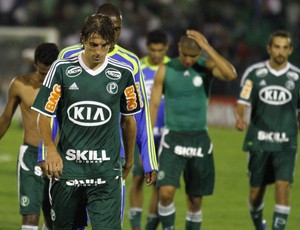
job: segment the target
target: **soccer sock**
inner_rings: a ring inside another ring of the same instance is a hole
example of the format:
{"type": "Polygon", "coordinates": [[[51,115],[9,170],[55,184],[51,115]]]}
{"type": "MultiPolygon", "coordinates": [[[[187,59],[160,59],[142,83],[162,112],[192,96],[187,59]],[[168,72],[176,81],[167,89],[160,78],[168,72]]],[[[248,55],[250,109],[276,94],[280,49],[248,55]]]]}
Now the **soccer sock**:
{"type": "Polygon", "coordinates": [[[250,203],[249,205],[251,218],[256,230],[262,230],[263,213],[264,203],[262,203],[258,208],[254,208],[250,203]]]}
{"type": "Polygon", "coordinates": [[[148,214],[147,219],[146,230],[156,230],[159,223],[159,219],[158,215],[154,214],[148,214]]]}
{"type": "Polygon", "coordinates": [[[159,218],[162,224],[163,230],[170,230],[174,229],[175,219],[175,208],[174,203],[172,203],[168,206],[162,206],[159,202],[158,207],[159,218]]]}
{"type": "Polygon", "coordinates": [[[142,208],[134,207],[129,209],[129,217],[131,226],[133,230],[139,230],[141,225],[141,218],[142,212],[142,208]]]}
{"type": "Polygon", "coordinates": [[[290,207],[289,206],[277,205],[279,204],[275,205],[275,209],[273,215],[273,229],[280,230],[284,230],[286,225],[287,221],[290,211],[290,207]]]}
{"type": "Polygon", "coordinates": [[[24,230],[38,230],[38,226],[24,225],[23,224],[21,229],[24,230]]]}
{"type": "Polygon", "coordinates": [[[201,210],[195,213],[191,212],[187,212],[186,217],[186,222],[185,229],[188,230],[200,230],[201,228],[202,218],[202,214],[201,210]]]}

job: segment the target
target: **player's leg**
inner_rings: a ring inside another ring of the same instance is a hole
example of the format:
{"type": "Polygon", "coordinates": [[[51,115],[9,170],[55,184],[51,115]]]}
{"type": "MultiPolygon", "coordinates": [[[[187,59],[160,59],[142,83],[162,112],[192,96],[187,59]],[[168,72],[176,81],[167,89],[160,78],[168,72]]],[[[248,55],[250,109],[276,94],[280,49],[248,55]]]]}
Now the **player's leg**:
{"type": "Polygon", "coordinates": [[[276,168],[275,177],[275,202],[276,202],[274,211],[273,216],[273,229],[277,229],[281,230],[285,229],[288,217],[290,212],[289,197],[291,185],[293,182],[296,155],[295,151],[286,151],[280,152],[273,153],[274,159],[274,168],[276,168]]]}
{"type": "Polygon", "coordinates": [[[176,189],[176,187],[172,186],[160,186],[159,189],[159,196],[158,211],[160,220],[162,224],[163,229],[173,229],[175,226],[175,212],[174,197],[176,189]]]}
{"type": "Polygon", "coordinates": [[[251,218],[256,230],[264,230],[263,227],[263,214],[264,204],[263,199],[265,192],[266,187],[264,186],[262,187],[252,187],[250,188],[249,197],[249,210],[251,218]]]}
{"type": "Polygon", "coordinates": [[[143,207],[143,192],[144,172],[140,156],[137,145],[136,144],[134,155],[134,165],[132,171],[132,175],[133,175],[130,189],[129,200],[130,205],[129,212],[129,218],[132,230],[137,230],[141,229],[142,205],[143,207]]]}
{"type": "Polygon", "coordinates": [[[194,196],[186,195],[186,201],[188,210],[186,216],[186,222],[185,229],[188,230],[198,230],[201,228],[202,218],[202,213],[201,209],[202,201],[202,197],[198,197],[194,196]]]}
{"type": "MultiPolygon", "coordinates": [[[[53,223],[53,229],[77,229],[78,225],[79,218],[78,217],[78,213],[85,213],[85,209],[86,205],[85,200],[85,191],[86,187],[81,187],[71,186],[67,185],[66,180],[60,179],[59,181],[51,180],[50,179],[51,202],[52,200],[51,209],[51,215],[53,223]]],[[[86,216],[85,219],[86,221],[86,216]]]]}
{"type": "Polygon", "coordinates": [[[286,225],[287,221],[290,211],[289,201],[290,183],[287,181],[276,181],[275,184],[275,200],[276,202],[273,215],[273,228],[281,230],[284,230],[286,225]]]}
{"type": "Polygon", "coordinates": [[[158,226],[159,222],[158,209],[158,188],[154,185],[152,189],[152,193],[151,196],[150,201],[147,218],[146,230],[156,230],[158,226]]]}
{"type": "Polygon", "coordinates": [[[106,182],[104,185],[100,185],[91,187],[86,187],[87,201],[87,207],[91,225],[93,230],[122,230],[121,223],[121,212],[122,198],[121,194],[122,190],[122,180],[121,176],[114,176],[105,178],[106,182]]]}
{"type": "Polygon", "coordinates": [[[187,206],[186,221],[185,230],[200,230],[202,222],[202,209],[201,209],[203,197],[213,194],[215,181],[215,172],[213,152],[213,147],[207,133],[200,133],[196,135],[189,138],[192,142],[188,145],[193,147],[194,149],[198,149],[199,154],[197,156],[193,156],[188,159],[186,166],[184,170],[184,175],[186,198],[187,206]],[[191,144],[196,143],[193,145],[191,144]]]}
{"type": "Polygon", "coordinates": [[[37,149],[38,148],[26,145],[21,145],[18,162],[18,185],[19,193],[20,213],[22,216],[22,230],[37,230],[39,223],[40,209],[42,205],[44,181],[42,177],[42,172],[41,168],[37,164],[37,149]]]}
{"type": "Polygon", "coordinates": [[[274,182],[274,171],[272,165],[270,161],[270,152],[257,151],[251,151],[249,154],[248,171],[250,187],[249,196],[249,210],[252,221],[256,230],[263,230],[263,216],[264,204],[263,200],[266,189],[266,185],[270,183],[274,182]]]}
{"type": "MultiPolygon", "coordinates": [[[[159,224],[158,207],[158,189],[156,185],[156,184],[152,186],[152,191],[150,199],[147,217],[146,230],[156,230],[159,224]]],[[[159,140],[155,140],[155,145],[156,153],[157,159],[160,151],[161,151],[162,147],[160,144],[161,139],[157,139],[159,140]]]]}

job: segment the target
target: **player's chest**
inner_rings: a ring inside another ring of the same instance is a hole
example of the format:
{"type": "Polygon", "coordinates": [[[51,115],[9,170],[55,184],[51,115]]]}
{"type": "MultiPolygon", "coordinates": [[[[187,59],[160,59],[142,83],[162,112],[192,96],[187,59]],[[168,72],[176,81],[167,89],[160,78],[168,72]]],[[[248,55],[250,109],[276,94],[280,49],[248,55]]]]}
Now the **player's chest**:
{"type": "Polygon", "coordinates": [[[257,96],[258,96],[260,100],[268,104],[278,105],[287,103],[297,96],[300,88],[299,80],[292,79],[286,76],[268,76],[266,77],[261,79],[257,79],[254,85],[257,92],[257,96]]]}

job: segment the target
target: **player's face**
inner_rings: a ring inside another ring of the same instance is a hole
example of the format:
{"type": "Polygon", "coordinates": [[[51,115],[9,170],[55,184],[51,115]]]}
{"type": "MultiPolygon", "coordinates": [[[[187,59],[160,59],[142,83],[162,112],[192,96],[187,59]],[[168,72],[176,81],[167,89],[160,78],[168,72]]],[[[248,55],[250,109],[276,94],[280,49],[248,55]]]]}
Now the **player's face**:
{"type": "Polygon", "coordinates": [[[291,42],[289,38],[281,37],[274,37],[271,45],[268,46],[267,49],[270,56],[271,61],[275,63],[274,64],[278,65],[282,65],[286,63],[288,61],[288,57],[291,55],[292,51],[291,42]]]}
{"type": "Polygon", "coordinates": [[[118,40],[121,33],[122,23],[121,17],[119,17],[111,16],[110,18],[114,26],[115,34],[115,42],[116,44],[118,40]]]}
{"type": "Polygon", "coordinates": [[[200,55],[200,50],[196,49],[190,49],[184,48],[179,46],[179,56],[180,60],[184,67],[189,68],[193,66],[197,61],[200,55]]]}
{"type": "Polygon", "coordinates": [[[166,54],[168,47],[168,46],[161,43],[152,43],[147,46],[148,55],[149,59],[151,65],[158,65],[163,62],[163,59],[166,54]]]}
{"type": "Polygon", "coordinates": [[[102,39],[102,37],[97,34],[94,34],[89,37],[87,41],[83,41],[84,46],[85,48],[83,57],[86,65],[91,68],[94,68],[102,65],[109,50],[111,45],[107,41],[102,39]]]}
{"type": "Polygon", "coordinates": [[[44,64],[39,61],[38,60],[36,64],[35,62],[35,67],[37,72],[44,78],[47,74],[50,68],[51,67],[44,64]]]}

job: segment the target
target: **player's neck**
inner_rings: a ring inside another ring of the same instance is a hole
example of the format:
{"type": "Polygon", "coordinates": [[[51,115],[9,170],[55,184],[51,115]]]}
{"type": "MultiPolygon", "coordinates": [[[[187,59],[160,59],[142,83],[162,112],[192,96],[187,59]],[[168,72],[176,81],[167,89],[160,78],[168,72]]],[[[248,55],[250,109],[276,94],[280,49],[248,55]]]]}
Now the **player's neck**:
{"type": "Polygon", "coordinates": [[[283,69],[287,66],[288,62],[287,61],[279,64],[272,60],[269,60],[268,62],[271,68],[277,71],[279,71],[283,69]]]}

